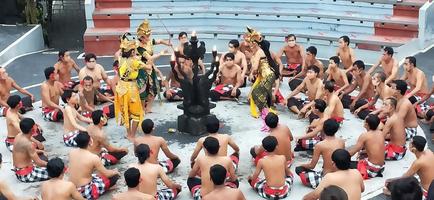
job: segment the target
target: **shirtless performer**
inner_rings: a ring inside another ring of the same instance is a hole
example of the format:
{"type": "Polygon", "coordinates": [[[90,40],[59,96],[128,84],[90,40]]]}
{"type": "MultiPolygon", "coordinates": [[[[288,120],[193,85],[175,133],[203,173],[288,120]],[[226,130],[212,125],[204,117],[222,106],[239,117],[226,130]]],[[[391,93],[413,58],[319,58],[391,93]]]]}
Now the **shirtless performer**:
{"type": "Polygon", "coordinates": [[[397,99],[397,108],[396,108],[399,115],[400,116],[398,117],[403,119],[405,129],[406,139],[408,141],[417,134],[417,129],[418,125],[416,112],[413,105],[412,104],[404,94],[406,94],[407,90],[407,85],[405,81],[401,80],[396,80],[391,83],[392,89],[396,90],[393,96],[397,99]]]}
{"type": "Polygon", "coordinates": [[[193,76],[192,65],[191,59],[187,59],[186,57],[182,55],[178,57],[178,61],[180,65],[180,68],[178,65],[176,61],[175,62],[175,57],[176,56],[172,55],[171,66],[171,70],[166,78],[165,82],[165,86],[166,90],[163,94],[163,95],[169,102],[178,101],[182,101],[184,96],[180,83],[178,81],[175,76],[175,72],[176,72],[180,79],[185,79],[184,78],[180,72],[181,69],[187,76],[190,80],[193,76]]]}
{"type": "Polygon", "coordinates": [[[210,177],[210,168],[216,164],[222,165],[229,173],[226,175],[228,180],[227,179],[226,185],[232,188],[238,188],[239,184],[232,161],[229,157],[225,156],[219,156],[218,154],[220,147],[218,139],[211,137],[207,137],[203,143],[203,145],[206,151],[204,155],[199,156],[194,164],[192,169],[189,174],[187,182],[188,187],[192,195],[194,200],[200,200],[204,196],[213,191],[214,185],[210,177]],[[199,174],[200,178],[195,176],[199,174]]]}
{"type": "Polygon", "coordinates": [[[118,163],[120,159],[124,157],[128,152],[128,148],[123,148],[117,147],[112,144],[108,141],[107,135],[103,132],[103,127],[107,122],[107,118],[104,114],[102,110],[96,110],[92,112],[91,116],[93,124],[87,127],[86,130],[90,136],[92,140],[92,142],[89,147],[88,150],[93,153],[100,156],[102,161],[105,166],[113,165],[118,163]]]}
{"type": "Polygon", "coordinates": [[[364,179],[367,179],[377,177],[383,177],[382,173],[383,173],[385,167],[384,156],[385,149],[384,140],[381,130],[377,129],[380,123],[380,119],[375,115],[368,115],[365,120],[364,126],[367,132],[361,134],[358,139],[356,144],[349,150],[350,155],[352,156],[359,152],[357,164],[357,168],[364,179]]]}
{"type": "Polygon", "coordinates": [[[369,74],[372,74],[378,66],[381,66],[387,78],[384,84],[388,84],[392,81],[398,78],[398,74],[399,66],[398,61],[394,58],[393,57],[394,52],[393,48],[389,47],[385,47],[383,51],[383,54],[378,63],[372,66],[368,71],[369,74]]]}
{"type": "MultiPolygon", "coordinates": [[[[104,68],[100,64],[96,63],[96,55],[92,53],[87,53],[84,58],[86,66],[79,70],[79,80],[82,81],[87,76],[88,76],[92,77],[93,81],[93,87],[97,90],[102,94],[108,96],[114,96],[113,92],[111,88],[115,86],[111,82],[106,73],[104,68]],[[101,80],[102,80],[106,83],[105,84],[101,84],[101,80]]],[[[104,99],[97,99],[101,101],[107,101],[104,99]]]]}
{"type": "MultiPolygon", "coordinates": [[[[424,150],[427,142],[425,138],[421,136],[415,136],[412,140],[409,146],[409,150],[416,155],[416,159],[411,166],[407,171],[401,178],[410,177],[416,175],[420,178],[420,182],[424,197],[427,198],[428,193],[428,189],[431,183],[434,179],[434,169],[431,164],[434,163],[434,155],[432,151],[428,149],[424,150]]],[[[386,186],[389,190],[392,185],[387,183],[391,180],[386,180],[386,186]]]]}
{"type": "Polygon", "coordinates": [[[154,196],[140,192],[139,188],[139,184],[144,181],[141,178],[141,174],[139,169],[132,167],[125,171],[124,176],[125,181],[128,188],[127,191],[113,195],[112,200],[123,200],[127,199],[132,200],[153,200],[157,199],[154,196]]]}
{"type": "Polygon", "coordinates": [[[113,186],[114,186],[119,178],[119,173],[117,169],[111,170],[106,169],[101,162],[100,158],[96,155],[88,150],[91,139],[87,132],[82,132],[77,135],[76,140],[77,146],[80,148],[75,148],[70,151],[69,156],[69,180],[75,184],[76,188],[81,194],[85,199],[97,199],[107,191],[113,186]],[[94,173],[95,169],[99,174],[94,173]]]}
{"type": "Polygon", "coordinates": [[[151,150],[151,154],[148,161],[155,164],[162,166],[165,173],[172,173],[177,166],[178,166],[181,161],[178,156],[172,153],[168,147],[167,141],[162,137],[152,135],[154,128],[155,130],[153,121],[149,119],[145,119],[141,124],[142,130],[144,132],[144,136],[140,137],[136,137],[134,141],[134,146],[138,146],[140,144],[148,144],[151,150]],[[165,155],[168,159],[166,160],[159,160],[158,157],[160,149],[162,150],[165,155]]]}
{"type": "Polygon", "coordinates": [[[334,167],[332,159],[332,154],[335,150],[345,148],[345,142],[343,139],[335,137],[335,135],[339,128],[339,124],[336,120],[332,119],[327,119],[324,123],[323,127],[324,139],[320,142],[316,144],[314,149],[312,158],[310,163],[301,165],[296,167],[295,171],[300,177],[302,184],[308,187],[317,188],[321,181],[324,175],[334,171],[334,167]],[[314,171],[315,167],[319,160],[320,156],[322,157],[323,161],[322,171],[314,171]]]}
{"type": "Polygon", "coordinates": [[[318,76],[320,69],[316,66],[307,66],[306,78],[302,81],[300,85],[290,93],[286,99],[288,109],[296,114],[300,115],[302,111],[306,112],[313,104],[313,100],[320,98],[322,94],[322,89],[323,85],[322,81],[318,76]],[[299,93],[306,90],[307,98],[300,98],[294,97],[299,93]]]}
{"type": "Polygon", "coordinates": [[[408,91],[405,97],[409,98],[409,99],[413,105],[414,104],[418,101],[421,100],[424,96],[430,92],[428,86],[428,84],[426,76],[424,72],[416,66],[416,58],[412,56],[410,56],[405,58],[404,67],[405,72],[404,73],[403,77],[401,77],[401,80],[403,80],[407,82],[411,89],[411,91],[408,91]]]}
{"type": "Polygon", "coordinates": [[[64,144],[69,147],[76,147],[78,143],[74,142],[77,135],[80,131],[86,131],[86,128],[79,124],[78,120],[79,121],[87,123],[92,123],[91,119],[85,117],[79,114],[75,108],[78,104],[79,103],[78,94],[73,92],[72,90],[66,90],[62,95],[62,100],[66,103],[67,103],[64,110],[64,120],[63,127],[64,131],[63,138],[64,144]]]}
{"type": "Polygon", "coordinates": [[[301,72],[297,74],[293,77],[290,77],[288,82],[291,90],[294,90],[300,85],[307,73],[308,67],[313,65],[318,67],[319,71],[318,74],[318,78],[322,79],[324,75],[324,66],[322,62],[316,58],[317,52],[317,51],[316,47],[312,46],[311,46],[306,49],[306,52],[301,72]]]}
{"type": "Polygon", "coordinates": [[[236,99],[240,96],[241,92],[238,88],[242,85],[243,80],[243,72],[239,65],[234,62],[235,57],[233,53],[226,53],[224,56],[224,62],[220,65],[219,72],[218,76],[215,82],[216,83],[216,87],[210,91],[210,97],[212,101],[227,100],[236,99]]]}
{"type": "Polygon", "coordinates": [[[263,158],[259,160],[255,170],[253,174],[248,176],[248,181],[250,185],[261,197],[269,199],[282,199],[287,197],[290,190],[291,190],[293,182],[293,175],[290,170],[287,166],[287,161],[284,155],[280,155],[275,152],[276,149],[279,144],[277,139],[273,136],[266,136],[262,141],[262,148],[266,151],[267,155],[263,158]],[[258,177],[263,170],[265,178],[258,177]]]}
{"type": "Polygon", "coordinates": [[[42,110],[42,114],[45,120],[49,121],[56,122],[63,120],[63,108],[59,105],[59,101],[60,97],[63,92],[62,88],[62,84],[58,80],[59,76],[58,71],[53,67],[45,68],[44,73],[47,80],[42,83],[41,88],[42,110]]]}
{"type": "Polygon", "coordinates": [[[85,200],[77,190],[75,186],[72,182],[64,180],[65,168],[64,162],[60,158],[56,157],[57,158],[50,159],[47,164],[47,170],[50,180],[43,182],[41,186],[41,195],[42,199],[47,200],[70,200],[71,198],[75,200],[85,200]]]}
{"type": "Polygon", "coordinates": [[[407,150],[406,143],[406,137],[404,129],[404,120],[400,116],[397,109],[397,100],[391,97],[384,101],[384,106],[383,110],[387,113],[388,117],[387,121],[383,128],[382,132],[385,139],[391,139],[385,142],[385,160],[398,160],[402,159],[405,155],[407,150]]]}
{"type": "Polygon", "coordinates": [[[24,97],[21,101],[23,102],[23,108],[19,111],[24,114],[26,110],[27,111],[34,109],[33,108],[32,102],[34,102],[34,96],[26,90],[20,87],[12,78],[8,76],[8,74],[4,68],[0,67],[0,117],[6,115],[6,112],[9,107],[6,102],[10,95],[12,88],[16,89],[16,90],[25,95],[28,97],[24,97]]]}
{"type": "Polygon", "coordinates": [[[239,66],[241,69],[241,81],[242,81],[240,86],[245,86],[247,79],[248,76],[250,72],[247,65],[246,57],[243,52],[241,52],[239,48],[240,44],[238,40],[234,39],[229,41],[228,46],[228,52],[227,52],[223,54],[222,55],[220,59],[220,63],[224,65],[219,67],[220,74],[222,70],[226,63],[226,56],[229,52],[230,53],[234,55],[232,60],[234,64],[239,66]]]}
{"type": "Polygon", "coordinates": [[[343,116],[344,112],[342,102],[334,91],[334,83],[330,81],[325,81],[324,83],[324,87],[323,91],[324,99],[327,103],[327,107],[324,113],[331,118],[335,119],[338,123],[343,123],[344,118],[343,116]]]}
{"type": "MultiPolygon", "coordinates": [[[[291,143],[293,140],[293,136],[289,128],[284,124],[279,123],[279,118],[275,113],[269,112],[266,117],[265,120],[266,125],[270,128],[270,136],[274,136],[276,138],[279,145],[277,145],[275,151],[274,149],[274,154],[281,155],[285,156],[287,163],[287,167],[289,168],[293,162],[294,156],[292,152],[291,143]]],[[[260,159],[264,158],[268,154],[263,147],[259,145],[256,145],[250,149],[250,153],[254,160],[255,165],[257,165],[260,159]]]]}
{"type": "Polygon", "coordinates": [[[179,51],[182,54],[180,55],[184,55],[183,51],[184,49],[184,44],[188,42],[188,34],[185,32],[180,32],[178,35],[178,40],[179,42],[177,47],[179,51]]]}
{"type": "Polygon", "coordinates": [[[350,71],[353,64],[356,60],[355,54],[353,49],[349,47],[350,43],[350,39],[348,36],[344,35],[345,36],[341,36],[338,41],[339,45],[338,50],[337,48],[336,54],[340,59],[344,68],[346,71],[350,71]]]}
{"type": "Polygon", "coordinates": [[[227,150],[229,145],[233,150],[235,152],[233,153],[228,157],[232,160],[235,170],[238,168],[239,156],[239,150],[240,150],[238,146],[233,139],[233,138],[226,134],[222,134],[218,132],[218,131],[220,127],[220,123],[218,119],[214,116],[215,117],[209,117],[206,121],[206,127],[207,131],[209,134],[208,136],[202,137],[197,141],[196,146],[192,154],[190,159],[191,163],[191,166],[193,166],[196,159],[203,147],[204,142],[207,137],[211,137],[216,138],[219,142],[220,148],[218,152],[218,156],[228,156],[227,150]]]}
{"type": "Polygon", "coordinates": [[[81,110],[81,114],[86,117],[90,117],[90,115],[95,109],[95,105],[97,101],[97,99],[101,100],[105,102],[110,102],[111,104],[103,106],[103,111],[111,118],[115,117],[114,116],[114,109],[113,100],[112,100],[108,97],[102,93],[101,93],[99,89],[93,87],[94,79],[90,76],[86,76],[82,79],[81,84],[81,86],[78,93],[80,98],[79,102],[81,110]]]}
{"type": "Polygon", "coordinates": [[[161,200],[171,200],[176,198],[181,190],[182,186],[178,184],[169,179],[164,170],[163,167],[158,164],[151,162],[150,158],[152,151],[147,144],[139,144],[135,149],[135,155],[138,159],[138,163],[130,165],[130,167],[134,167],[140,170],[141,181],[138,187],[139,191],[146,194],[151,195],[156,199],[161,200]],[[157,189],[157,179],[160,178],[167,188],[157,189]]]}
{"type": "Polygon", "coordinates": [[[331,160],[333,163],[333,172],[326,174],[323,178],[321,182],[315,190],[309,193],[303,197],[303,200],[317,200],[320,196],[321,192],[326,188],[332,185],[342,188],[346,193],[348,195],[348,199],[351,200],[361,199],[361,193],[364,192],[365,188],[363,181],[363,179],[360,174],[356,169],[350,169],[351,161],[351,157],[347,150],[342,149],[338,149],[333,151],[331,155],[331,160]]]}
{"type": "Polygon", "coordinates": [[[345,71],[339,68],[339,66],[340,60],[338,56],[334,56],[329,58],[329,66],[326,72],[328,81],[333,81],[335,85],[335,92],[338,94],[345,91],[350,85],[345,71]]]}
{"type": "Polygon", "coordinates": [[[33,182],[44,181],[49,179],[48,173],[46,169],[47,161],[41,159],[39,154],[44,152],[41,150],[37,150],[32,143],[31,136],[32,138],[32,131],[37,128],[34,121],[29,118],[25,118],[21,120],[20,125],[21,133],[15,137],[14,146],[12,153],[14,170],[13,170],[18,180],[22,182],[33,182]]]}
{"type": "Polygon", "coordinates": [[[232,188],[225,185],[225,183],[227,171],[224,167],[218,164],[214,165],[210,168],[210,175],[211,179],[214,184],[214,190],[209,193],[202,198],[204,200],[245,200],[245,198],[243,194],[240,189],[236,188],[232,188]]]}
{"type": "MultiPolygon", "coordinates": [[[[20,127],[20,122],[22,118],[22,117],[19,113],[20,108],[21,110],[21,97],[17,95],[13,95],[8,97],[7,103],[10,109],[8,109],[6,118],[7,134],[7,138],[5,139],[5,143],[8,150],[12,152],[13,148],[13,144],[15,140],[15,137],[21,132],[20,127]]],[[[45,139],[42,135],[42,131],[38,125],[35,125],[38,127],[35,129],[33,129],[32,134],[31,140],[37,149],[39,149],[43,150],[44,146],[41,142],[45,141],[45,139]]]]}
{"type": "Polygon", "coordinates": [[[75,62],[70,56],[70,52],[66,50],[60,50],[58,54],[58,62],[54,64],[54,68],[56,69],[59,76],[59,80],[58,80],[62,85],[62,89],[74,89],[77,84],[78,86],[79,82],[80,81],[72,81],[71,78],[71,71],[73,67],[75,69],[78,74],[80,70],[79,67],[75,62]]]}
{"type": "Polygon", "coordinates": [[[285,37],[285,44],[280,50],[277,55],[278,59],[282,59],[281,58],[285,53],[286,61],[286,65],[280,73],[284,76],[293,76],[296,74],[300,73],[302,68],[302,64],[304,63],[304,47],[301,45],[296,43],[296,37],[294,34],[290,34],[285,37]]]}

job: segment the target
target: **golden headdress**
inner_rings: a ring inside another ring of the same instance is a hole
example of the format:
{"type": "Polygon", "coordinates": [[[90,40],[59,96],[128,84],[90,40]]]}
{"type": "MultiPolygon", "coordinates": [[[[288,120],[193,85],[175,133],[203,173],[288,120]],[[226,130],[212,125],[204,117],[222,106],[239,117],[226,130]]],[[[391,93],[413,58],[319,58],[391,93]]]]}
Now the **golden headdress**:
{"type": "Polygon", "coordinates": [[[151,34],[151,28],[148,20],[146,18],[139,26],[137,29],[137,34],[139,38],[142,36],[148,35],[151,34]]]}
{"type": "Polygon", "coordinates": [[[120,49],[123,49],[125,51],[129,51],[137,48],[136,41],[134,37],[131,37],[131,34],[131,33],[126,32],[128,33],[124,33],[120,38],[120,49]],[[130,40],[129,37],[130,37],[132,38],[130,40]]]}
{"type": "Polygon", "coordinates": [[[262,37],[261,33],[248,26],[247,25],[246,40],[249,42],[261,42],[263,38],[262,37]]]}

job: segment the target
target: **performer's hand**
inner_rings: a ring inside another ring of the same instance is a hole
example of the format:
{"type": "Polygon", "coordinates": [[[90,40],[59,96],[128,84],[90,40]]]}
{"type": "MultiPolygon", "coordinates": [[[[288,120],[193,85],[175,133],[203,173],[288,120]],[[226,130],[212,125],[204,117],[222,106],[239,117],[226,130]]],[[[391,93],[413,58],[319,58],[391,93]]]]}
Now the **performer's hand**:
{"type": "Polygon", "coordinates": [[[357,102],[353,101],[350,106],[350,110],[354,110],[355,104],[357,102]]]}
{"type": "Polygon", "coordinates": [[[361,110],[361,108],[359,108],[355,110],[354,113],[356,116],[361,110]]]}
{"type": "Polygon", "coordinates": [[[231,96],[234,97],[236,97],[236,88],[233,88],[231,92],[231,96]]]}
{"type": "Polygon", "coordinates": [[[166,96],[169,100],[172,96],[172,93],[170,91],[166,91],[166,96]]]}

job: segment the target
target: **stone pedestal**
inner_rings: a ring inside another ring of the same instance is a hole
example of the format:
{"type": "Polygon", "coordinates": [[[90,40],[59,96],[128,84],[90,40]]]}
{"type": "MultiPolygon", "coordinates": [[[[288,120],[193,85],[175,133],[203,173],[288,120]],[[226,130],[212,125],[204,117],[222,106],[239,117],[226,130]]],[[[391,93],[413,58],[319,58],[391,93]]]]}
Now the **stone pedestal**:
{"type": "Polygon", "coordinates": [[[185,110],[183,104],[181,104],[176,107],[184,111],[184,114],[178,116],[178,121],[177,119],[178,127],[178,131],[186,133],[188,133],[195,136],[202,135],[207,133],[205,125],[206,125],[206,121],[208,117],[213,116],[215,117],[215,115],[209,113],[210,109],[214,108],[216,104],[210,104],[209,108],[205,109],[203,107],[199,106],[192,106],[185,110]]]}

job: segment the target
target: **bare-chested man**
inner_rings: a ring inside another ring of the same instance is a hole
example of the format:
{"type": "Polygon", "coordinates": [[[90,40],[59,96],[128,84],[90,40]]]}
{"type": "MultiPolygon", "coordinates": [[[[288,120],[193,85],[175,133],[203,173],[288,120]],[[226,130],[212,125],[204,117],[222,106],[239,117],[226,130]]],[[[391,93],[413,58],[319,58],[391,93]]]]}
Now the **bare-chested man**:
{"type": "Polygon", "coordinates": [[[32,133],[37,127],[33,119],[25,118],[20,121],[20,127],[21,133],[15,137],[14,146],[12,153],[14,169],[13,170],[18,180],[22,182],[33,182],[44,181],[49,179],[48,173],[46,169],[47,161],[41,159],[39,154],[43,154],[43,150],[37,150],[34,146],[31,139],[32,133]]]}
{"type": "Polygon", "coordinates": [[[203,146],[206,150],[205,155],[200,155],[196,160],[191,171],[190,171],[187,182],[188,187],[194,199],[199,199],[209,193],[214,189],[214,185],[210,178],[210,168],[216,164],[222,165],[229,173],[227,175],[229,180],[226,183],[227,186],[234,188],[238,188],[239,183],[236,176],[235,171],[232,160],[226,156],[219,156],[218,153],[220,149],[219,141],[214,137],[208,137],[203,141],[203,146]],[[200,178],[195,176],[199,174],[200,178]]]}
{"type": "Polygon", "coordinates": [[[41,186],[41,193],[42,199],[47,200],[68,200],[72,199],[77,200],[85,200],[77,190],[75,186],[72,182],[64,180],[65,168],[64,162],[60,158],[56,157],[57,158],[50,159],[47,164],[47,170],[50,180],[44,182],[41,186]]]}
{"type": "Polygon", "coordinates": [[[316,200],[319,198],[322,191],[329,186],[334,185],[339,187],[343,189],[347,195],[349,200],[356,200],[361,199],[361,194],[365,189],[363,179],[360,174],[356,169],[350,169],[351,161],[351,157],[349,153],[344,149],[338,149],[331,153],[331,160],[333,163],[333,172],[326,174],[323,178],[321,182],[315,190],[309,193],[303,197],[303,200],[316,200]]]}
{"type": "Polygon", "coordinates": [[[178,40],[179,42],[177,46],[178,49],[181,54],[184,55],[183,51],[184,49],[184,44],[188,42],[188,34],[185,32],[180,32],[178,35],[178,40]]]}
{"type": "Polygon", "coordinates": [[[192,167],[196,159],[203,147],[204,140],[208,137],[212,137],[216,138],[219,142],[220,148],[218,154],[218,156],[228,156],[228,146],[229,146],[233,149],[234,153],[233,153],[229,156],[233,163],[235,170],[237,169],[239,160],[239,150],[240,150],[238,146],[233,139],[233,138],[226,134],[222,134],[218,132],[218,131],[220,127],[220,122],[215,116],[211,116],[207,118],[206,123],[206,127],[207,131],[209,134],[208,136],[202,137],[197,141],[196,146],[191,156],[191,165],[192,167]]]}
{"type": "Polygon", "coordinates": [[[352,156],[358,153],[357,168],[364,179],[367,179],[377,177],[381,177],[384,170],[384,166],[385,164],[384,160],[385,144],[384,136],[382,134],[381,130],[378,129],[378,125],[380,124],[380,119],[375,115],[368,115],[365,120],[364,126],[367,132],[361,134],[358,139],[356,144],[349,150],[350,155],[352,156]]]}
{"type": "Polygon", "coordinates": [[[210,97],[212,101],[227,100],[238,98],[242,92],[238,89],[242,85],[243,79],[242,81],[243,74],[242,70],[239,65],[234,62],[235,57],[233,53],[226,53],[224,56],[224,62],[220,65],[219,72],[218,76],[216,80],[216,87],[210,91],[210,97]]]}
{"type": "Polygon", "coordinates": [[[184,97],[180,82],[178,82],[184,78],[182,74],[185,74],[190,80],[193,76],[192,65],[191,59],[186,59],[186,57],[181,55],[177,58],[179,62],[175,61],[175,55],[172,55],[171,60],[171,68],[172,68],[164,83],[166,90],[163,94],[163,95],[169,102],[178,101],[182,101],[184,97]],[[178,66],[178,63],[179,63],[180,66],[178,66]],[[176,76],[177,74],[178,78],[176,76]],[[180,80],[178,80],[179,77],[180,80]]]}
{"type": "Polygon", "coordinates": [[[115,146],[109,142],[107,136],[104,132],[103,127],[107,122],[107,118],[102,110],[96,110],[92,112],[91,116],[93,124],[87,127],[86,130],[93,140],[88,149],[93,153],[100,156],[102,161],[105,166],[113,165],[118,163],[120,159],[124,157],[128,153],[128,149],[115,146]]]}
{"type": "Polygon", "coordinates": [[[77,84],[79,84],[79,81],[72,81],[71,78],[71,70],[74,68],[78,74],[80,70],[79,67],[71,57],[69,51],[65,50],[61,50],[58,54],[58,62],[54,64],[54,68],[56,69],[59,76],[59,81],[62,85],[62,89],[74,89],[77,84]]]}
{"type": "Polygon", "coordinates": [[[391,83],[392,89],[396,90],[395,91],[393,96],[397,99],[397,108],[396,108],[400,118],[402,118],[404,123],[406,139],[408,141],[417,134],[417,129],[418,125],[416,112],[414,108],[414,107],[410,101],[405,95],[407,91],[407,84],[405,81],[401,80],[396,80],[391,83]]]}
{"type": "Polygon", "coordinates": [[[399,68],[398,61],[394,58],[393,57],[394,52],[393,48],[389,47],[385,47],[383,51],[382,57],[380,59],[376,64],[371,67],[368,71],[369,74],[372,74],[378,66],[381,66],[387,78],[385,82],[385,84],[387,84],[394,80],[398,78],[398,72],[399,68]]]}
{"type": "Polygon", "coordinates": [[[26,111],[31,110],[33,109],[32,102],[34,102],[34,96],[26,90],[20,87],[12,78],[8,76],[8,74],[4,68],[0,67],[0,116],[5,116],[6,112],[9,107],[6,102],[10,95],[12,88],[16,89],[18,91],[23,94],[28,96],[22,99],[23,104],[23,108],[19,112],[23,113],[26,111]]]}
{"type": "Polygon", "coordinates": [[[307,69],[306,77],[297,88],[292,91],[288,96],[286,100],[288,109],[299,115],[303,113],[300,111],[304,111],[305,114],[309,108],[313,105],[313,100],[320,98],[322,94],[322,89],[323,85],[322,81],[318,76],[320,69],[316,66],[308,66],[307,69]],[[301,92],[306,90],[306,94],[307,98],[298,98],[294,96],[301,92]]]}
{"type": "Polygon", "coordinates": [[[100,92],[97,88],[93,87],[94,79],[90,76],[85,76],[81,82],[81,86],[78,93],[80,98],[79,104],[81,109],[81,114],[86,117],[90,117],[90,114],[95,110],[95,106],[97,99],[99,99],[105,102],[110,102],[111,104],[103,106],[103,110],[108,116],[113,117],[114,117],[114,108],[113,101],[108,97],[100,92]]]}
{"type": "Polygon", "coordinates": [[[72,149],[69,154],[69,180],[75,185],[77,189],[85,199],[97,199],[107,191],[113,186],[114,186],[119,178],[119,173],[117,169],[111,170],[106,169],[103,165],[99,157],[93,153],[89,151],[89,145],[91,141],[91,138],[87,132],[81,132],[76,136],[76,141],[78,148],[72,149]],[[99,174],[94,173],[95,169],[99,174]]]}
{"type": "Polygon", "coordinates": [[[202,198],[204,200],[245,200],[245,198],[243,194],[240,189],[236,188],[232,188],[225,185],[225,183],[227,171],[222,165],[216,164],[217,165],[213,165],[210,169],[210,175],[211,179],[214,184],[214,190],[209,193],[202,198]]]}
{"type": "Polygon", "coordinates": [[[409,90],[405,96],[405,97],[410,98],[409,99],[413,105],[414,104],[421,99],[430,92],[428,86],[428,84],[426,76],[424,72],[416,66],[416,58],[412,56],[410,56],[405,58],[404,67],[404,74],[402,78],[401,76],[401,80],[405,80],[411,88],[410,92],[409,90]]]}
{"type": "Polygon", "coordinates": [[[404,122],[403,118],[399,114],[397,108],[397,99],[390,97],[384,101],[384,107],[383,109],[388,117],[387,121],[382,130],[384,138],[391,141],[386,141],[385,152],[385,160],[398,160],[402,159],[405,155],[407,150],[406,143],[406,135],[404,129],[404,122]]]}
{"type": "Polygon", "coordinates": [[[58,80],[59,77],[58,72],[54,67],[45,68],[44,72],[46,80],[42,83],[41,88],[42,111],[43,118],[48,121],[57,122],[63,120],[63,108],[59,105],[59,101],[60,97],[63,92],[62,85],[58,80]]]}
{"type": "Polygon", "coordinates": [[[63,138],[64,144],[69,147],[76,147],[77,145],[75,141],[75,138],[80,131],[86,131],[85,127],[79,124],[79,121],[87,123],[92,123],[91,119],[85,117],[81,115],[77,112],[76,107],[79,103],[78,94],[74,92],[71,90],[66,90],[62,95],[62,100],[66,103],[67,103],[64,110],[64,120],[63,127],[64,131],[63,138]]]}
{"type": "MultiPolygon", "coordinates": [[[[21,97],[17,95],[12,95],[8,97],[7,103],[10,109],[8,109],[6,119],[7,131],[7,138],[5,139],[5,143],[8,150],[12,152],[13,148],[13,144],[16,136],[21,132],[20,127],[20,122],[22,117],[19,112],[21,108],[21,97]]],[[[45,139],[42,135],[42,131],[38,125],[37,128],[33,130],[31,139],[36,148],[39,149],[43,150],[44,146],[41,142],[45,141],[45,139]]]]}
{"type": "MultiPolygon", "coordinates": [[[[87,76],[88,76],[92,77],[93,81],[93,87],[101,93],[101,94],[109,96],[113,96],[113,92],[111,88],[114,87],[111,82],[106,73],[104,68],[100,64],[96,63],[96,55],[92,53],[87,53],[84,58],[86,66],[81,69],[80,68],[79,76],[79,80],[82,81],[87,76]],[[106,83],[101,84],[101,80],[102,80],[106,83]]],[[[97,99],[101,101],[107,101],[104,99],[97,99]]]]}
{"type": "Polygon", "coordinates": [[[335,92],[338,94],[345,91],[350,85],[345,71],[339,68],[339,66],[340,60],[338,56],[334,56],[329,58],[329,66],[326,72],[328,81],[333,81],[335,85],[335,92]]]}
{"type": "Polygon", "coordinates": [[[352,68],[352,72],[354,76],[355,82],[356,83],[354,89],[359,88],[359,92],[357,96],[353,97],[350,96],[350,101],[351,103],[349,107],[351,111],[353,111],[357,109],[361,106],[367,104],[372,101],[375,93],[374,86],[372,82],[372,78],[371,75],[365,72],[365,65],[363,61],[359,60],[358,60],[353,63],[352,68]]]}
{"type": "Polygon", "coordinates": [[[344,112],[342,103],[338,96],[334,91],[334,83],[330,81],[325,81],[324,83],[324,87],[323,91],[324,99],[327,103],[327,107],[324,113],[331,118],[335,119],[338,123],[343,123],[344,118],[343,116],[344,112]]]}
{"type": "Polygon", "coordinates": [[[284,76],[293,76],[296,74],[300,73],[302,68],[302,64],[304,63],[304,49],[302,45],[296,43],[296,37],[294,34],[290,34],[285,37],[285,44],[280,50],[277,55],[278,59],[281,59],[282,54],[285,54],[286,60],[286,65],[280,73],[284,76]]]}
{"type": "Polygon", "coordinates": [[[268,153],[265,157],[259,160],[255,170],[253,174],[248,176],[248,181],[250,185],[261,197],[269,199],[282,199],[287,197],[290,190],[291,190],[293,182],[293,176],[290,170],[287,166],[287,161],[284,155],[280,155],[275,152],[277,147],[279,144],[277,139],[273,136],[266,136],[262,141],[262,148],[268,153]],[[263,170],[265,178],[258,177],[263,170]]]}
{"type": "Polygon", "coordinates": [[[297,74],[293,77],[290,77],[288,82],[291,90],[294,90],[300,85],[307,73],[307,69],[308,67],[313,65],[317,66],[319,70],[318,74],[318,78],[322,79],[324,75],[324,66],[322,62],[316,58],[317,52],[317,51],[316,47],[312,46],[311,46],[306,49],[306,52],[305,57],[301,72],[297,74]]]}
{"type": "Polygon", "coordinates": [[[168,147],[167,141],[162,137],[152,135],[154,129],[154,122],[150,119],[146,119],[141,123],[142,131],[144,132],[144,136],[140,137],[136,137],[134,141],[134,146],[141,144],[148,144],[151,150],[151,154],[149,160],[152,163],[161,165],[166,173],[170,173],[174,171],[174,170],[179,164],[181,162],[178,156],[172,153],[168,147]],[[165,155],[168,159],[166,160],[159,160],[158,157],[160,149],[162,150],[165,155]]]}
{"type": "Polygon", "coordinates": [[[135,155],[138,159],[138,163],[130,165],[130,167],[134,167],[140,170],[141,177],[142,181],[140,183],[138,188],[140,192],[154,196],[156,199],[167,200],[171,200],[176,198],[181,190],[181,185],[175,183],[166,175],[165,171],[162,166],[151,161],[150,162],[152,151],[147,144],[139,144],[135,149],[135,155]],[[167,188],[157,189],[157,180],[160,178],[167,188]]]}
{"type": "MultiPolygon", "coordinates": [[[[271,112],[269,112],[265,118],[265,123],[270,129],[270,136],[274,136],[277,140],[279,145],[276,148],[274,152],[277,155],[281,155],[285,156],[287,163],[287,167],[289,168],[293,161],[294,156],[292,152],[291,141],[294,139],[290,130],[286,125],[279,123],[279,119],[277,115],[271,112]]],[[[256,166],[260,159],[264,158],[268,154],[262,146],[255,146],[251,148],[250,153],[254,159],[256,166]]]]}
{"type": "Polygon", "coordinates": [[[228,46],[228,52],[227,52],[221,55],[220,62],[219,72],[221,72],[223,68],[222,64],[226,65],[225,61],[227,53],[232,53],[234,58],[232,59],[234,64],[239,66],[241,69],[241,86],[246,84],[247,77],[250,73],[250,71],[247,66],[247,64],[246,57],[242,51],[240,51],[240,44],[238,40],[234,39],[229,41],[228,46]]]}
{"type": "MultiPolygon", "coordinates": [[[[38,198],[36,197],[20,198],[15,195],[11,190],[7,183],[3,180],[1,181],[0,182],[0,199],[5,200],[14,200],[18,199],[25,200],[38,200],[38,198]]],[[[0,154],[0,169],[2,164],[3,159],[1,152],[0,154]]]]}
{"type": "Polygon", "coordinates": [[[153,200],[157,199],[154,196],[140,192],[139,187],[140,183],[143,182],[140,171],[139,169],[132,167],[128,169],[124,172],[124,177],[126,184],[128,187],[127,191],[120,193],[114,194],[112,198],[112,200],[126,200],[124,199],[133,200],[153,200]]]}
{"type": "Polygon", "coordinates": [[[341,36],[338,41],[339,44],[336,54],[340,59],[345,70],[351,70],[351,68],[356,60],[355,54],[353,49],[349,47],[350,43],[350,39],[348,36],[344,35],[345,36],[341,36]]]}

